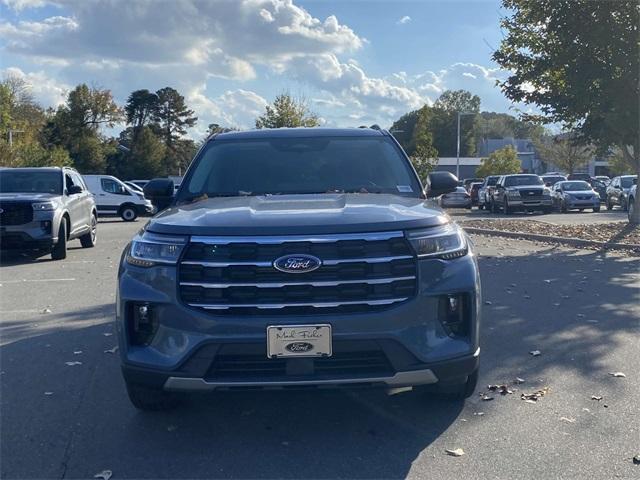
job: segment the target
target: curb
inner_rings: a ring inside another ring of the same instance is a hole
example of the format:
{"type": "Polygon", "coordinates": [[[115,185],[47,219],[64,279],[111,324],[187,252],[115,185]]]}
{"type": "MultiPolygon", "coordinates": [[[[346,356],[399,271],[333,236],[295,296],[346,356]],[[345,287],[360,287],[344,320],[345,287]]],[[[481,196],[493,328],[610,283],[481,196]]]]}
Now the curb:
{"type": "Polygon", "coordinates": [[[597,241],[563,237],[550,236],[538,234],[516,232],[469,227],[465,227],[461,224],[462,228],[469,233],[529,240],[563,244],[578,247],[586,247],[598,249],[606,249],[625,250],[635,252],[640,252],[640,245],[631,244],[615,243],[597,241]]]}

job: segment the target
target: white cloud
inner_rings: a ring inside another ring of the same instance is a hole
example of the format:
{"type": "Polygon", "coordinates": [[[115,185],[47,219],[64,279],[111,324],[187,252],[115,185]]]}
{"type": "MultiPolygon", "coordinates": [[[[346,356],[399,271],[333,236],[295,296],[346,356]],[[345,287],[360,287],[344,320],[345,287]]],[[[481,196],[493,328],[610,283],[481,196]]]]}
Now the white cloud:
{"type": "Polygon", "coordinates": [[[256,117],[264,112],[267,101],[255,92],[241,89],[227,91],[215,98],[209,98],[206,94],[206,85],[199,85],[186,94],[188,104],[198,112],[199,118],[198,125],[194,136],[204,135],[210,123],[217,123],[225,126],[245,129],[254,127],[254,121],[256,117]]]}
{"type": "Polygon", "coordinates": [[[13,10],[18,12],[25,9],[29,9],[40,8],[51,2],[44,0],[1,0],[1,3],[5,5],[9,8],[13,10]]]}
{"type": "Polygon", "coordinates": [[[406,15],[402,17],[396,22],[396,24],[401,25],[405,24],[411,21],[411,17],[406,15]]]}

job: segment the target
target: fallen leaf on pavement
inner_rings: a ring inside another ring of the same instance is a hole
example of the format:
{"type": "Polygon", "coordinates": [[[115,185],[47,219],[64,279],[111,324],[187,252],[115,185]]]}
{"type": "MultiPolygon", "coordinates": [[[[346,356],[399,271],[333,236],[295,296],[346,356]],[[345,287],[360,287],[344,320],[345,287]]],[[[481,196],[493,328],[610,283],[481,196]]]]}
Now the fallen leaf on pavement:
{"type": "Polygon", "coordinates": [[[488,385],[488,390],[494,392],[492,391],[497,391],[503,395],[509,394],[513,394],[513,390],[510,390],[506,384],[501,384],[503,385],[488,385]]]}
{"type": "Polygon", "coordinates": [[[109,353],[113,354],[114,353],[118,350],[118,346],[116,346],[110,349],[104,350],[104,353],[109,353]]]}
{"type": "Polygon", "coordinates": [[[103,333],[104,336],[107,337],[114,335],[111,333],[106,332],[108,333],[103,333]]]}
{"type": "Polygon", "coordinates": [[[490,401],[494,399],[494,397],[489,396],[485,394],[481,394],[481,400],[484,401],[490,401]]]}
{"type": "Polygon", "coordinates": [[[52,310],[49,308],[45,308],[39,313],[44,314],[52,313],[52,310]]]}
{"type": "Polygon", "coordinates": [[[94,478],[99,478],[105,480],[109,480],[112,476],[112,471],[110,470],[104,470],[94,475],[94,478]]]}
{"type": "Polygon", "coordinates": [[[485,301],[484,304],[487,305],[492,305],[492,302],[490,301],[485,301]]]}
{"type": "Polygon", "coordinates": [[[529,352],[531,355],[535,357],[536,356],[540,356],[541,354],[542,353],[538,350],[534,350],[529,352]]]}
{"type": "Polygon", "coordinates": [[[639,454],[633,457],[633,464],[638,465],[640,465],[640,454],[639,454]]]}
{"type": "Polygon", "coordinates": [[[48,391],[44,392],[45,397],[46,396],[50,396],[53,395],[53,392],[49,391],[48,391]]]}
{"type": "Polygon", "coordinates": [[[473,415],[478,416],[483,416],[484,414],[484,412],[474,412],[473,415]]]}
{"type": "Polygon", "coordinates": [[[516,377],[514,381],[514,383],[519,384],[521,384],[525,382],[525,380],[519,377],[516,377]]]}
{"type": "Polygon", "coordinates": [[[447,449],[445,450],[446,454],[451,456],[458,457],[462,456],[466,453],[461,448],[457,448],[457,449],[450,450],[452,449],[447,449]]]}
{"type": "Polygon", "coordinates": [[[622,372],[611,372],[608,374],[614,377],[621,378],[626,378],[626,375],[622,372]]]}
{"type": "Polygon", "coordinates": [[[569,423],[575,423],[576,421],[576,419],[574,418],[565,417],[561,417],[560,420],[569,423]]]}
{"type": "Polygon", "coordinates": [[[603,397],[601,396],[592,395],[591,398],[592,400],[601,401],[603,397]]]}
{"type": "Polygon", "coordinates": [[[82,365],[82,362],[78,361],[68,361],[70,362],[66,362],[64,363],[68,366],[82,365]]]}
{"type": "Polygon", "coordinates": [[[81,350],[76,350],[78,351],[74,351],[73,354],[75,355],[79,355],[83,353],[83,351],[81,350]]]}
{"type": "Polygon", "coordinates": [[[546,395],[551,390],[547,387],[544,388],[535,392],[529,393],[522,393],[521,395],[521,399],[524,400],[536,402],[538,399],[546,395]]]}

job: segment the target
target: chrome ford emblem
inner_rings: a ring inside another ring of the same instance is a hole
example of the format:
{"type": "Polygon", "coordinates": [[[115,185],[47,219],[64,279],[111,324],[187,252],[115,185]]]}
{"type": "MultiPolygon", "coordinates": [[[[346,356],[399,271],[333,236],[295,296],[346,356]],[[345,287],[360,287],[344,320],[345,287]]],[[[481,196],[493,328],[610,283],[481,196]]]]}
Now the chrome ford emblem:
{"type": "Polygon", "coordinates": [[[273,263],[274,268],[282,272],[289,273],[305,273],[313,271],[319,268],[322,264],[321,260],[315,256],[303,254],[296,255],[287,255],[276,259],[273,263]]]}
{"type": "Polygon", "coordinates": [[[285,349],[290,352],[295,353],[303,353],[310,352],[314,348],[312,344],[305,342],[293,342],[285,346],[285,349]]]}

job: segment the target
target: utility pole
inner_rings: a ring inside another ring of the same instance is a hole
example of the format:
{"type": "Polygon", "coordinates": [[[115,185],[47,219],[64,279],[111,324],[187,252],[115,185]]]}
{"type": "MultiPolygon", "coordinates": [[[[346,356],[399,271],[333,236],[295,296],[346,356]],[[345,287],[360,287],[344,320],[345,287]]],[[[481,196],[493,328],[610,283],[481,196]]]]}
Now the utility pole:
{"type": "Polygon", "coordinates": [[[13,134],[16,133],[23,133],[26,131],[22,130],[15,130],[9,129],[8,134],[8,140],[9,146],[11,149],[13,142],[13,134]]]}

